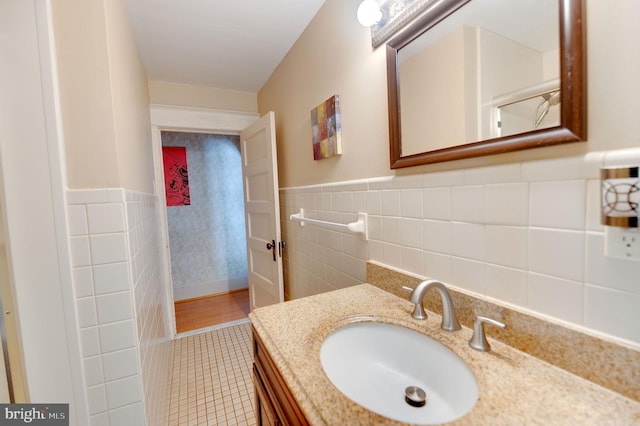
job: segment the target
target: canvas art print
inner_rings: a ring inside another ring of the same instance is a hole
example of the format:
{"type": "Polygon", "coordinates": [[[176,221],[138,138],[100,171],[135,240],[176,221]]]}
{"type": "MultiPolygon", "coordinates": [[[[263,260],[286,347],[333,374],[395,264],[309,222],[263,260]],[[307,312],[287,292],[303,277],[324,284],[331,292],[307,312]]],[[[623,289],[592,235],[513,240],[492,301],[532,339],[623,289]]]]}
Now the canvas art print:
{"type": "Polygon", "coordinates": [[[339,96],[335,95],[311,110],[312,141],[314,161],[328,158],[342,154],[341,139],[341,131],[339,103],[339,96]]]}
{"type": "Polygon", "coordinates": [[[162,148],[167,206],[175,206],[190,205],[190,196],[188,175],[186,149],[185,147],[173,147],[163,146],[162,148]]]}

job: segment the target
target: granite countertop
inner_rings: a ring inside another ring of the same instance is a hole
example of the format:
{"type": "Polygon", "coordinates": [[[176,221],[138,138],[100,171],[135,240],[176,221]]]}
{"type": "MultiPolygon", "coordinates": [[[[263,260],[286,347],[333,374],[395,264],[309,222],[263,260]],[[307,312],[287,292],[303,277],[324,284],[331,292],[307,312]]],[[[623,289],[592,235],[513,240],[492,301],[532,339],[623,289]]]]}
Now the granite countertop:
{"type": "Polygon", "coordinates": [[[535,424],[627,425],[640,423],[640,403],[590,382],[497,341],[491,339],[491,352],[483,353],[471,349],[467,344],[473,333],[467,327],[452,334],[439,329],[441,316],[430,312],[426,321],[417,321],[410,316],[412,303],[366,283],[356,286],[256,309],[250,315],[251,323],[260,337],[309,422],[314,425],[397,425],[402,424],[367,410],[346,397],[329,381],[322,368],[320,360],[320,348],[325,338],[333,331],[356,317],[367,317],[371,320],[404,326],[433,338],[456,353],[472,370],[478,383],[479,397],[471,412],[450,424],[459,425],[486,424],[496,425],[535,424]]]}

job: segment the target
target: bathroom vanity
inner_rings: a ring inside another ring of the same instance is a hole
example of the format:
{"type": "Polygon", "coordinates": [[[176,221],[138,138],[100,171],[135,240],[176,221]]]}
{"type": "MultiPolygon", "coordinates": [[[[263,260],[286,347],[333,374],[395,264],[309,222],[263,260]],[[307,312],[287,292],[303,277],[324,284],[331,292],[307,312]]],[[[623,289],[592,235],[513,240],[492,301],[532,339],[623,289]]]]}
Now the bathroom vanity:
{"type": "Polygon", "coordinates": [[[253,379],[255,391],[255,412],[258,425],[307,425],[308,423],[286,383],[254,328],[252,328],[254,362],[253,369],[253,379]]]}
{"type": "Polygon", "coordinates": [[[327,337],[338,328],[356,321],[379,322],[396,325],[425,334],[454,352],[473,371],[478,387],[478,400],[468,413],[450,424],[622,424],[640,424],[640,403],[554,366],[491,338],[491,352],[481,352],[471,349],[468,344],[472,331],[465,327],[452,333],[440,329],[441,316],[430,312],[425,321],[411,319],[412,303],[368,283],[356,286],[256,309],[250,315],[254,337],[254,376],[259,424],[398,425],[402,423],[379,415],[357,404],[340,392],[331,382],[323,370],[320,357],[321,346],[327,337]]]}

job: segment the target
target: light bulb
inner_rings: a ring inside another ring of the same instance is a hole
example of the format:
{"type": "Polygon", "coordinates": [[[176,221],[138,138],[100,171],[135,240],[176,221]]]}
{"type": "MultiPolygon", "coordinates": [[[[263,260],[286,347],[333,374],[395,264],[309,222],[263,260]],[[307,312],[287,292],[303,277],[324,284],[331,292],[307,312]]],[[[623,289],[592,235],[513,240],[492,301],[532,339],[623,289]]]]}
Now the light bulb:
{"type": "Polygon", "coordinates": [[[360,24],[366,27],[370,27],[379,21],[382,17],[382,13],[378,4],[375,0],[364,0],[359,6],[357,12],[357,17],[360,24]]]}

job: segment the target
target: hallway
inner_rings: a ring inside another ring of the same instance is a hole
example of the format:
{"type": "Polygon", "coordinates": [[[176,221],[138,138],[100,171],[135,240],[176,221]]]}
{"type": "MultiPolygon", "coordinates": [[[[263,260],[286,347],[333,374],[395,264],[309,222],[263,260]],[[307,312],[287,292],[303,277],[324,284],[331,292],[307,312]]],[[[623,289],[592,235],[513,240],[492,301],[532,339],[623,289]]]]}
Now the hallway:
{"type": "Polygon", "coordinates": [[[254,404],[254,393],[252,379],[252,352],[250,324],[248,320],[246,322],[176,339],[172,343],[173,363],[171,370],[168,426],[202,425],[228,425],[251,426],[256,424],[253,408],[254,404]]]}
{"type": "Polygon", "coordinates": [[[250,311],[249,298],[249,289],[243,289],[230,292],[174,302],[174,307],[176,323],[176,330],[178,334],[239,320],[247,318],[250,311]]]}

